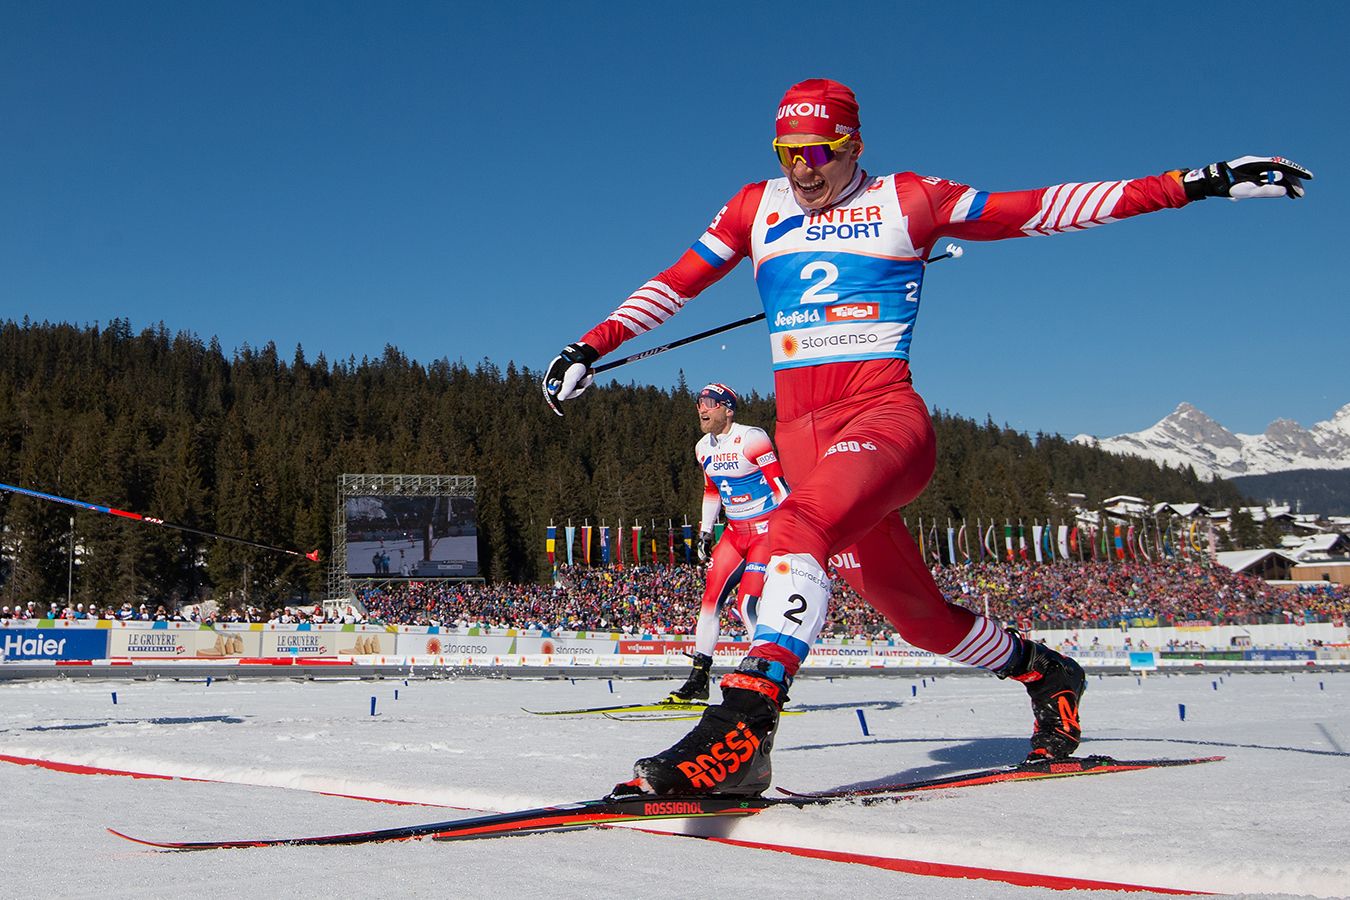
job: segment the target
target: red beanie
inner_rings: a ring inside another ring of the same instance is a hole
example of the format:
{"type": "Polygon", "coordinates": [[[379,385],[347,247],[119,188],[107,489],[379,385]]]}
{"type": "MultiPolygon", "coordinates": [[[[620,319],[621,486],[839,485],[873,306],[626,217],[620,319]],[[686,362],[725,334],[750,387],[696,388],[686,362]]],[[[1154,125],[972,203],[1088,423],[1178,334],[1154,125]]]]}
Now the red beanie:
{"type": "Polygon", "coordinates": [[[860,126],[858,103],[851,89],[841,83],[827,79],[810,79],[794,85],[786,92],[777,110],[776,123],[776,135],[780,137],[789,134],[811,134],[837,137],[858,130],[860,126]]]}

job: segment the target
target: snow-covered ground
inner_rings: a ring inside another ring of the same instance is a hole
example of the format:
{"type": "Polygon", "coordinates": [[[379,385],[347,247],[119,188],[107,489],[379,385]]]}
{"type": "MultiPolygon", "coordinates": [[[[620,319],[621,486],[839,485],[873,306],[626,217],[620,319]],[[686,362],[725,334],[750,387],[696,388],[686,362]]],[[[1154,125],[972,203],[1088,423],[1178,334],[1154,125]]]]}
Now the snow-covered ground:
{"type": "MultiPolygon", "coordinates": [[[[512,809],[599,795],[625,776],[632,759],[670,745],[689,723],[530,716],[521,710],[651,701],[670,689],[670,681],[528,680],[180,682],[163,680],[0,683],[0,754],[228,782],[208,783],[67,774],[29,766],[0,765],[0,897],[357,896],[402,897],[791,897],[898,896],[935,898],[1152,897],[1100,891],[1072,895],[992,881],[934,877],[621,828],[453,843],[415,842],[343,848],[284,848],[173,854],[138,847],[106,833],[105,825],[150,838],[268,837],[359,830],[456,817],[455,810],[370,803],[314,793],[320,791],[483,809],[512,809]]],[[[708,825],[739,841],[1250,896],[1350,896],[1350,673],[1289,673],[1212,676],[1092,677],[1083,708],[1087,751],[1125,758],[1226,755],[1226,761],[1202,766],[941,792],[893,805],[771,810],[749,819],[708,825]]],[[[802,679],[794,686],[792,706],[810,713],[783,719],[774,756],[777,785],[816,790],[894,776],[925,777],[1014,761],[1022,756],[1031,716],[1021,686],[978,677],[936,679],[802,679]],[[863,737],[856,709],[863,709],[871,736],[863,737]]]]}

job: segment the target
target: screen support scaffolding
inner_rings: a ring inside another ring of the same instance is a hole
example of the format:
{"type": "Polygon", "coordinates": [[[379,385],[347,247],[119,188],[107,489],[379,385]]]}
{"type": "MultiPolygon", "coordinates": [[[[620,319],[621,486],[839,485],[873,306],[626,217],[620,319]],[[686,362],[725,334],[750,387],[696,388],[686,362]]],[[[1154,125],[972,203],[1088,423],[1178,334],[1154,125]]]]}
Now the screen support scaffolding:
{"type": "Polygon", "coordinates": [[[332,535],[332,553],[329,561],[328,584],[329,603],[344,606],[353,601],[355,586],[391,580],[352,578],[348,571],[347,522],[347,500],[351,497],[377,495],[406,496],[410,497],[439,495],[451,497],[476,498],[476,477],[469,475],[368,474],[344,474],[339,476],[336,507],[332,535]]]}

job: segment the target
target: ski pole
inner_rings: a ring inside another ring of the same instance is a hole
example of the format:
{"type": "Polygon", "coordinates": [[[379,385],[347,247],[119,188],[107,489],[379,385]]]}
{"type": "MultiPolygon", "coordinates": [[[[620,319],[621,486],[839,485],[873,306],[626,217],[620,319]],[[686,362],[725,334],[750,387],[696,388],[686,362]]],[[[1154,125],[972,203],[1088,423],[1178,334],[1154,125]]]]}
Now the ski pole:
{"type": "Polygon", "coordinates": [[[308,553],[269,545],[243,538],[171,523],[162,519],[72,499],[6,484],[0,482],[0,490],[35,498],[63,504],[86,510],[134,520],[191,533],[210,538],[237,543],[269,551],[303,558],[315,563],[319,563],[319,553],[317,549],[308,553]]]}
{"type": "MultiPolygon", "coordinates": [[[[697,341],[765,319],[767,314],[763,312],[661,345],[624,358],[591,368],[593,376],[624,365],[642,360],[697,341]]],[[[964,252],[963,248],[953,243],[949,243],[942,254],[924,260],[926,265],[950,258],[960,258],[964,252]]]]}

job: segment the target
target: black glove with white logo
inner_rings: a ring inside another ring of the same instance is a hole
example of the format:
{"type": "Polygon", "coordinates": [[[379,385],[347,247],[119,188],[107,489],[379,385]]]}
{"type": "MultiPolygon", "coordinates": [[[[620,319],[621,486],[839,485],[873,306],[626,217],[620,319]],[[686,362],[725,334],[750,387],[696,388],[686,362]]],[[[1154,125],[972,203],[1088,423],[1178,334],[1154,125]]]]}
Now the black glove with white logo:
{"type": "Polygon", "coordinates": [[[700,563],[705,566],[710,565],[714,543],[712,533],[708,532],[701,532],[699,535],[696,549],[697,557],[700,563]]]}
{"type": "Polygon", "coordinates": [[[1183,187],[1189,200],[1198,200],[1210,197],[1226,197],[1234,200],[1254,198],[1288,197],[1295,200],[1304,196],[1303,180],[1312,180],[1313,174],[1302,166],[1282,157],[1245,156],[1226,162],[1219,162],[1186,172],[1182,176],[1183,187]]]}
{"type": "Polygon", "coordinates": [[[599,357],[598,351],[586,344],[577,342],[563,348],[547,367],[542,384],[544,396],[551,409],[559,416],[564,415],[559,404],[581,394],[594,381],[590,367],[599,357]]]}

